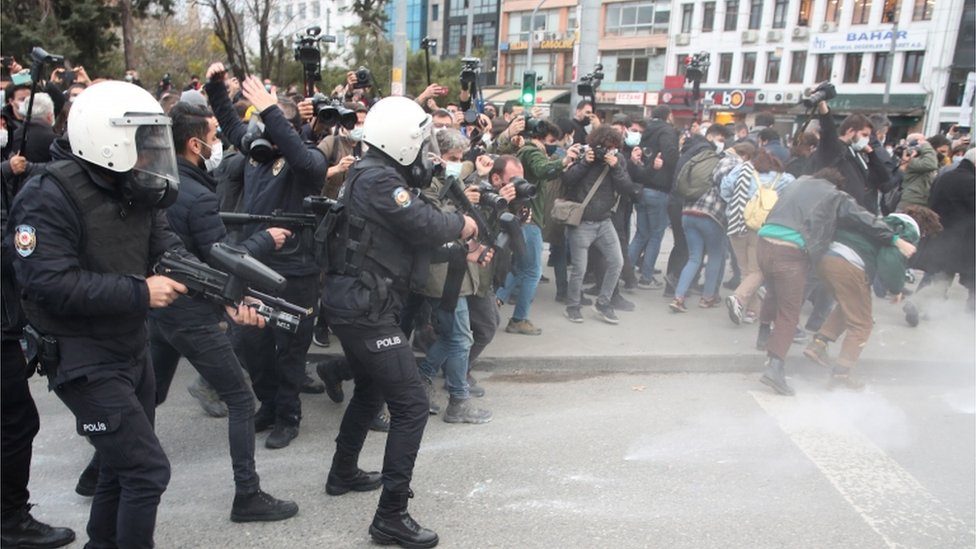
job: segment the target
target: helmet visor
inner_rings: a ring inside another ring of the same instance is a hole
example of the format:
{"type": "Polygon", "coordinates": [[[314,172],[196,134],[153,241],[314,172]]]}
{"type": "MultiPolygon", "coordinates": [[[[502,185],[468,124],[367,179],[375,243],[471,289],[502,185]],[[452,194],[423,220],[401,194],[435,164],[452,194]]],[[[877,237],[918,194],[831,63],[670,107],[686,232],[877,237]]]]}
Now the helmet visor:
{"type": "Polygon", "coordinates": [[[136,140],[137,160],[132,170],[143,172],[173,182],[178,182],[178,171],[171,130],[168,125],[156,125],[152,126],[140,126],[136,132],[136,140]]]}
{"type": "Polygon", "coordinates": [[[178,171],[171,130],[171,121],[168,116],[161,114],[139,114],[127,113],[124,117],[110,120],[112,126],[136,126],[135,143],[137,158],[132,170],[161,178],[174,183],[178,183],[178,171]]]}

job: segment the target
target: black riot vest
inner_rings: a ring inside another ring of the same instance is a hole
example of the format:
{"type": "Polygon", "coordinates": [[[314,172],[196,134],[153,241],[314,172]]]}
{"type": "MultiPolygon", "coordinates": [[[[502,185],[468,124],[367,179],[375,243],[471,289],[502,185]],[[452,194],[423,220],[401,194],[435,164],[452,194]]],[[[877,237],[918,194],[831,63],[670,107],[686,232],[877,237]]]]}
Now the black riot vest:
{"type": "MultiPolygon", "coordinates": [[[[369,180],[374,169],[386,166],[378,162],[374,167],[368,159],[359,161],[358,169],[349,174],[345,190],[339,201],[340,205],[334,218],[327,238],[328,262],[325,266],[327,273],[364,278],[364,274],[384,280],[396,290],[414,290],[422,288],[429,272],[430,255],[429,250],[415,249],[403,242],[393,228],[374,211],[367,207],[364,212],[360,205],[369,201],[357,201],[355,196],[357,183],[361,186],[369,180]]],[[[360,192],[369,192],[360,188],[360,192]]]]}
{"type": "MultiPolygon", "coordinates": [[[[85,169],[73,160],[48,163],[44,180],[56,183],[71,203],[82,222],[81,246],[79,260],[83,270],[100,273],[143,276],[147,271],[149,263],[149,249],[153,220],[153,210],[144,208],[128,208],[115,197],[94,183],[85,169]]],[[[142,329],[145,319],[145,310],[122,316],[54,316],[36,303],[24,299],[23,304],[30,324],[42,334],[71,336],[110,337],[127,334],[142,329]]]]}

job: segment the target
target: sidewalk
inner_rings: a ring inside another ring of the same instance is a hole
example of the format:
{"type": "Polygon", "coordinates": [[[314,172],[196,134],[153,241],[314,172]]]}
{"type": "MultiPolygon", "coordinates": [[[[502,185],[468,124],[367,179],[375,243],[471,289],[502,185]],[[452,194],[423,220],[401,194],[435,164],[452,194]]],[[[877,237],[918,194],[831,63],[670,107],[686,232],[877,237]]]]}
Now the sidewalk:
{"type": "MultiPolygon", "coordinates": [[[[544,332],[539,336],[512,335],[504,331],[514,306],[506,304],[500,310],[501,323],[494,340],[474,366],[480,370],[532,368],[536,369],[663,373],[676,372],[748,372],[761,370],[765,355],[754,348],[759,324],[733,325],[725,306],[709,309],[697,308],[698,296],[688,296],[688,313],[676,314],[671,312],[661,290],[636,290],[623,293],[624,297],[636,303],[636,311],[618,313],[620,324],[613,326],[599,320],[591,307],[583,310],[584,324],[571,323],[563,315],[565,305],[555,302],[555,283],[541,283],[530,311],[530,320],[544,332]]],[[[875,328],[858,366],[866,373],[942,369],[951,364],[972,377],[976,358],[976,317],[964,311],[966,290],[954,284],[949,293],[949,299],[929,304],[930,319],[911,329],[906,323],[900,306],[875,297],[874,306],[875,328]]],[[[670,228],[666,234],[657,266],[664,270],[672,244],[670,228]]],[[[330,349],[311,347],[310,355],[333,354],[342,352],[334,336],[330,349]]],[[[804,344],[795,344],[791,349],[791,361],[807,361],[801,355],[804,344]]],[[[801,325],[806,321],[811,308],[808,302],[801,317],[801,325]]],[[[544,267],[544,275],[553,280],[552,268],[544,267]]],[[[732,292],[720,287],[720,294],[723,298],[732,292]]]]}

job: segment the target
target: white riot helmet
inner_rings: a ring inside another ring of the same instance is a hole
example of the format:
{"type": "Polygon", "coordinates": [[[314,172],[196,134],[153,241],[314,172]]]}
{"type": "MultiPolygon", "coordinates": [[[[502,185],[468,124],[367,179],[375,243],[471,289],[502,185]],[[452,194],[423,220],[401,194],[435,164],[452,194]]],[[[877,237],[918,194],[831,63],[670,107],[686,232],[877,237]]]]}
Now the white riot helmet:
{"type": "Polygon", "coordinates": [[[408,170],[408,183],[415,187],[424,187],[430,183],[433,168],[432,157],[439,156],[435,142],[431,139],[432,119],[415,101],[402,97],[388,97],[379,101],[370,108],[363,126],[363,141],[373,149],[380,152],[408,170]]]}
{"type": "Polygon", "coordinates": [[[124,190],[132,201],[151,207],[166,207],[175,201],[178,184],[178,171],[171,130],[171,121],[154,97],[141,87],[126,82],[108,81],[91,86],[76,97],[68,116],[67,134],[73,154],[84,161],[115,172],[128,174],[124,190]]]}

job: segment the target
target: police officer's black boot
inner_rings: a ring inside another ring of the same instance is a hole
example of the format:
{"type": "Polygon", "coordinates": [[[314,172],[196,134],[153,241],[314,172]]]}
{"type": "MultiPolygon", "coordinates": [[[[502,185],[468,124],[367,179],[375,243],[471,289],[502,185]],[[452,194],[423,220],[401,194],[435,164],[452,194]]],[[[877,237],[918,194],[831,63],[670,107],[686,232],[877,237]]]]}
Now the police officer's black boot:
{"type": "Polygon", "coordinates": [[[85,497],[90,497],[94,496],[97,484],[99,473],[99,465],[97,460],[94,456],[81,474],[75,488],[76,493],[85,497]]]}
{"type": "Polygon", "coordinates": [[[382,476],[380,472],[366,472],[358,467],[358,461],[356,457],[346,455],[338,450],[333,458],[333,463],[326,481],[325,489],[327,494],[337,496],[353,491],[370,491],[380,488],[382,476]]]}
{"type": "Polygon", "coordinates": [[[75,534],[73,530],[63,527],[53,527],[38,521],[31,516],[30,511],[31,505],[27,505],[23,508],[4,515],[0,524],[0,546],[16,548],[36,548],[40,549],[61,547],[70,543],[75,540],[75,534]]]}
{"type": "Polygon", "coordinates": [[[236,522],[253,522],[278,521],[290,518],[297,514],[299,507],[294,501],[280,500],[259,489],[255,492],[246,494],[239,493],[235,495],[231,512],[231,521],[236,522]]]}
{"type": "Polygon", "coordinates": [[[789,396],[795,395],[794,390],[787,384],[785,376],[785,365],[783,360],[777,357],[770,355],[766,362],[766,368],[760,380],[764,384],[771,388],[780,395],[789,396]]]}
{"type": "Polygon", "coordinates": [[[412,491],[400,492],[392,492],[384,489],[381,495],[376,513],[368,532],[376,543],[388,545],[396,544],[409,549],[419,549],[435,547],[439,541],[437,534],[431,530],[420,526],[407,512],[408,499],[414,496],[412,491]]]}

